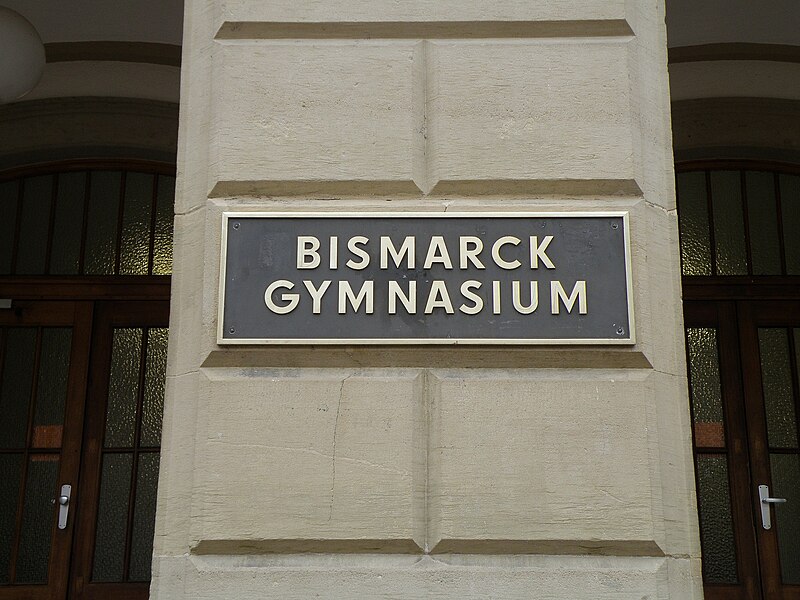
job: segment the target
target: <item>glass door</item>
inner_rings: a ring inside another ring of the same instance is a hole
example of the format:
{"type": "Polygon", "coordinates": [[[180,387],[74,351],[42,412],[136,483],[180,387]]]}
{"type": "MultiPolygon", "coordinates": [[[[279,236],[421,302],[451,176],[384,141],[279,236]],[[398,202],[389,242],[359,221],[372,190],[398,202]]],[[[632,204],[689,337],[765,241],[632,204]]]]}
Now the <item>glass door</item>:
{"type": "Polygon", "coordinates": [[[800,301],[773,301],[769,302],[740,302],[738,308],[746,411],[753,483],[752,494],[764,599],[800,600],[800,428],[798,424],[800,352],[800,301]]]}
{"type": "Polygon", "coordinates": [[[791,600],[800,598],[800,453],[798,420],[800,353],[800,301],[688,301],[684,303],[686,327],[688,367],[693,424],[696,476],[706,599],[791,600]]]}
{"type": "Polygon", "coordinates": [[[0,309],[0,482],[0,598],[60,600],[65,597],[74,522],[74,490],[77,483],[82,439],[83,415],[90,338],[91,304],[72,302],[15,302],[11,308],[0,309]]]}

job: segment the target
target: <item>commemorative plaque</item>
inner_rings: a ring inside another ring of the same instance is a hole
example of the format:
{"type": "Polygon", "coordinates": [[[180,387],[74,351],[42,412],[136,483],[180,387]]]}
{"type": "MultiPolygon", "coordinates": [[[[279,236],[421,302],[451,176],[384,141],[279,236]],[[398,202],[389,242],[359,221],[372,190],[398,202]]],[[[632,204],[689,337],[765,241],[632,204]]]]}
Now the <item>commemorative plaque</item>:
{"type": "Polygon", "coordinates": [[[224,213],[223,217],[218,344],[634,344],[628,213],[352,213],[224,213]]]}

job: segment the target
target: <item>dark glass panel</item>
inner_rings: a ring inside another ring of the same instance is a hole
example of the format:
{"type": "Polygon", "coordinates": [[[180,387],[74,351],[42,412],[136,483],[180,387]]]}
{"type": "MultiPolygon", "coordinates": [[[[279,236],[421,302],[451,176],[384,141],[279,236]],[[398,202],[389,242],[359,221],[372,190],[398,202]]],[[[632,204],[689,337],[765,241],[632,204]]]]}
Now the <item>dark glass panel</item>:
{"type": "Polygon", "coordinates": [[[800,456],[796,454],[770,454],[773,488],[770,495],[787,499],[787,503],[775,505],[775,517],[777,529],[779,550],[782,577],[784,584],[800,585],[800,456]]]}
{"type": "Polygon", "coordinates": [[[743,205],[741,195],[741,177],[739,171],[712,171],[710,175],[711,180],[717,273],[719,275],[747,275],[747,260],[745,244],[744,221],[743,205]]]}
{"type": "Polygon", "coordinates": [[[130,581],[149,581],[151,576],[151,569],[158,475],[159,471],[159,454],[154,452],[139,454],[139,463],[137,476],[136,493],[131,548],[131,558],[129,576],[130,581]]]}
{"type": "Polygon", "coordinates": [[[18,181],[0,182],[0,275],[5,274],[9,274],[11,271],[16,224],[16,216],[18,201],[18,181]]]}
{"type": "Polygon", "coordinates": [[[695,436],[695,441],[698,446],[721,446],[725,444],[717,336],[716,330],[712,328],[687,328],[686,333],[687,337],[690,390],[693,412],[695,436]]]}
{"type": "Polygon", "coordinates": [[[132,453],[105,454],[103,458],[97,525],[95,541],[92,580],[99,582],[118,582],[123,580],[126,533],[132,462],[132,453]]]}
{"type": "Polygon", "coordinates": [[[148,269],[153,188],[153,181],[154,175],[141,173],[128,173],[126,177],[125,196],[122,236],[120,251],[120,274],[131,275],[148,275],[148,269]]]}
{"type": "Polygon", "coordinates": [[[40,455],[32,455],[29,461],[19,548],[17,557],[15,583],[42,584],[47,582],[49,559],[54,522],[57,508],[50,500],[57,496],[56,482],[59,465],[58,455],[40,455]]]}
{"type": "Polygon", "coordinates": [[[0,454],[0,479],[3,483],[2,490],[0,494],[0,584],[9,584],[11,549],[16,520],[17,505],[21,473],[22,454],[0,454]]]}
{"type": "Polygon", "coordinates": [[[155,229],[153,264],[152,274],[157,275],[169,275],[172,271],[173,229],[175,185],[175,177],[158,175],[158,188],[157,211],[155,229]]]}
{"type": "Polygon", "coordinates": [[[5,355],[0,390],[0,448],[21,448],[27,445],[27,437],[28,417],[35,359],[36,339],[37,328],[7,328],[6,333],[5,355]]]}
{"type": "Polygon", "coordinates": [[[732,520],[727,460],[726,455],[698,454],[696,458],[700,528],[703,559],[703,571],[704,581],[708,583],[736,583],[738,578],[732,520]]]}
{"type": "Polygon", "coordinates": [[[789,342],[789,330],[781,328],[759,328],[758,334],[762,376],[762,385],[767,421],[768,438],[770,447],[796,448],[798,443],[790,361],[789,342]]]}
{"type": "Polygon", "coordinates": [[[66,401],[72,332],[70,328],[43,328],[42,333],[40,363],[38,377],[33,436],[33,447],[60,448],[65,405],[66,401]]]}
{"type": "Polygon", "coordinates": [[[707,196],[705,176],[705,171],[681,173],[677,175],[677,189],[679,204],[680,241],[682,261],[682,271],[684,275],[712,275],[711,262],[709,219],[707,204],[707,196]]]}
{"type": "Polygon", "coordinates": [[[149,330],[147,349],[143,410],[140,446],[160,446],[161,428],[164,403],[165,381],[167,350],[168,328],[153,328],[149,330]]]}
{"type": "Polygon", "coordinates": [[[52,201],[52,175],[25,178],[24,183],[22,208],[20,218],[20,231],[15,272],[19,274],[43,274],[45,270],[48,237],[50,225],[50,213],[52,201]]]}
{"type": "Polygon", "coordinates": [[[746,171],[746,185],[750,240],[752,263],[752,274],[757,275],[772,275],[781,273],[780,252],[778,233],[777,208],[773,173],[756,171],[746,171]]]}
{"type": "Polygon", "coordinates": [[[800,176],[794,175],[780,175],[780,187],[786,268],[788,275],[800,275],[800,176]]]}
{"type": "Polygon", "coordinates": [[[50,262],[50,273],[68,275],[79,273],[79,265],[84,212],[86,173],[82,172],[58,174],[58,193],[56,202],[52,246],[50,262]]]}
{"type": "Polygon", "coordinates": [[[121,173],[116,171],[93,171],[91,175],[91,183],[84,263],[84,273],[92,275],[113,274],[116,260],[116,241],[118,221],[118,214],[121,179],[121,173]]]}
{"type": "Polygon", "coordinates": [[[142,329],[115,329],[113,335],[112,358],[110,374],[104,447],[132,447],[134,443],[136,411],[139,388],[139,372],[142,343],[142,329]]]}

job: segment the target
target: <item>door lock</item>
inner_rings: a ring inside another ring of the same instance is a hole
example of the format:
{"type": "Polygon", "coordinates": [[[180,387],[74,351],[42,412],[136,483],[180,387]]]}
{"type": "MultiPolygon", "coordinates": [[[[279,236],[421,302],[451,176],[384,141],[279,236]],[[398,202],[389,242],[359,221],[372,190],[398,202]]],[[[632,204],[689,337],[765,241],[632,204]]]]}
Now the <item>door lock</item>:
{"type": "Polygon", "coordinates": [[[762,522],[763,529],[767,530],[771,529],[771,519],[770,504],[779,504],[786,503],[788,499],[782,498],[774,498],[769,496],[769,487],[766,485],[758,485],[762,522]]]}
{"type": "Polygon", "coordinates": [[[59,503],[58,529],[63,530],[67,528],[67,522],[69,510],[69,506],[71,497],[71,485],[65,484],[61,486],[60,494],[57,500],[58,505],[59,503]]]}

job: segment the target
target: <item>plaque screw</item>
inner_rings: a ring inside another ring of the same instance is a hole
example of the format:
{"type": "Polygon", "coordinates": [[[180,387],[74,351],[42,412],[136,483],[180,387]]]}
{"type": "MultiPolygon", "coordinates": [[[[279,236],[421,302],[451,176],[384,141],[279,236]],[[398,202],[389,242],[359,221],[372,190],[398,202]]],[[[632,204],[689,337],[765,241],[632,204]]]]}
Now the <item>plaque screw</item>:
{"type": "Polygon", "coordinates": [[[235,333],[235,329],[236,328],[232,327],[230,328],[229,329],[229,333],[231,334],[235,333]]]}
{"type": "Polygon", "coordinates": [[[619,225],[616,223],[612,223],[612,226],[611,224],[612,229],[618,229],[619,225]]]}
{"type": "Polygon", "coordinates": [[[237,222],[233,224],[233,228],[234,230],[238,230],[240,228],[240,224],[237,222]]]}
{"type": "Polygon", "coordinates": [[[616,330],[616,334],[622,336],[625,332],[624,328],[620,327],[616,330]]]}

